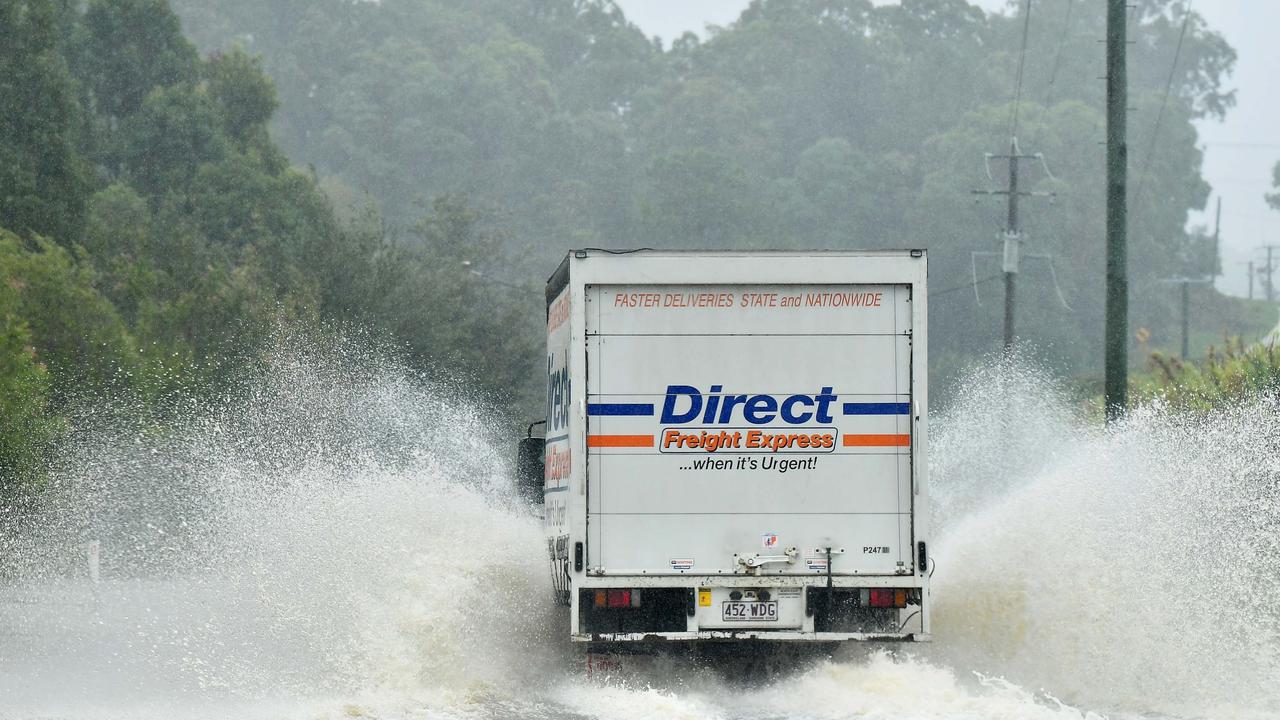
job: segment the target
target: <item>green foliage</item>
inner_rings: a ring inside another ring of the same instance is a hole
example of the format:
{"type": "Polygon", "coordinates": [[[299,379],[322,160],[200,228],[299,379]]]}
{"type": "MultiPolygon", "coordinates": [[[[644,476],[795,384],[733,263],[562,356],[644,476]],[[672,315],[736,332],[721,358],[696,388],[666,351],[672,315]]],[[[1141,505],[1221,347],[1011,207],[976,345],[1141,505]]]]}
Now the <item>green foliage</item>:
{"type": "Polygon", "coordinates": [[[97,291],[95,273],[63,247],[43,238],[34,238],[30,247],[16,236],[4,232],[0,237],[0,274],[12,292],[10,313],[22,322],[36,351],[36,360],[47,367],[56,392],[64,396],[74,393],[90,393],[119,386],[140,368],[137,344],[112,304],[97,291]]]}
{"type": "Polygon", "coordinates": [[[1273,192],[1266,194],[1265,198],[1269,206],[1274,209],[1280,210],[1280,161],[1272,169],[1272,182],[1273,192]]]}
{"type": "Polygon", "coordinates": [[[1245,346],[1238,338],[1227,341],[1222,351],[1211,349],[1208,357],[1203,362],[1184,362],[1160,353],[1151,354],[1149,371],[1136,380],[1136,395],[1149,401],[1160,400],[1180,409],[1202,412],[1228,406],[1259,397],[1280,395],[1280,353],[1273,341],[1245,346]]]}
{"type": "Polygon", "coordinates": [[[210,93],[222,118],[222,127],[230,137],[245,141],[251,133],[265,133],[267,124],[278,105],[274,84],[262,71],[259,59],[248,55],[243,49],[237,46],[232,52],[211,57],[206,67],[210,93]]]}
{"type": "Polygon", "coordinates": [[[77,75],[82,78],[90,95],[94,111],[109,118],[120,118],[136,113],[156,88],[194,82],[197,78],[199,60],[193,45],[183,36],[178,18],[171,11],[167,0],[90,0],[78,28],[77,75]]]}
{"type": "Polygon", "coordinates": [[[122,125],[126,142],[121,158],[126,175],[143,194],[159,199],[171,192],[181,192],[187,189],[202,164],[220,160],[228,154],[228,139],[221,133],[217,105],[203,88],[185,83],[180,85],[156,88],[146,97],[137,113],[129,117],[122,125]]]}
{"type": "MultiPolygon", "coordinates": [[[[166,0],[0,0],[0,225],[18,233],[0,240],[0,409],[15,421],[0,431],[0,473],[32,474],[79,396],[123,393],[154,409],[174,386],[222,388],[261,356],[280,323],[317,320],[359,323],[391,336],[413,364],[458,376],[523,416],[538,412],[541,280],[569,246],[930,248],[934,287],[960,287],[971,277],[970,252],[994,249],[1002,208],[972,202],[970,189],[989,186],[982,155],[1006,151],[1022,17],[988,14],[965,0],[755,0],[731,26],[664,46],[644,36],[611,0],[174,0],[208,58],[200,59],[166,0]]],[[[1102,296],[1101,155],[1092,151],[1102,123],[1102,87],[1091,68],[1102,31],[1102,6],[1077,4],[1071,26],[1033,21],[1032,47],[1063,49],[1029,55],[1018,136],[1024,151],[1045,153],[1054,175],[1031,163],[1022,189],[1055,191],[1058,200],[1023,213],[1028,253],[1052,253],[1069,309],[1059,302],[1046,267],[1029,260],[1021,277],[1020,331],[1070,373],[1087,374],[1098,364],[1102,296]]],[[[1214,260],[1204,231],[1186,229],[1188,212],[1207,200],[1193,120],[1223,115],[1234,98],[1221,86],[1235,53],[1195,15],[1192,19],[1158,143],[1149,136],[1179,33],[1183,6],[1173,0],[1142,0],[1134,13],[1132,221],[1134,320],[1166,346],[1176,324],[1176,297],[1158,277],[1208,272],[1214,260]]],[[[999,296],[986,284],[983,304],[964,291],[932,306],[935,370],[969,365],[999,344],[999,296]]],[[[1206,291],[1206,316],[1244,333],[1241,309],[1206,291]]]]}
{"type": "Polygon", "coordinates": [[[646,175],[655,188],[646,198],[647,206],[642,216],[656,237],[669,243],[671,238],[680,238],[691,247],[723,247],[742,243],[749,239],[752,218],[749,200],[750,176],[734,157],[699,148],[677,151],[656,158],[646,175]]]}
{"type": "Polygon", "coordinates": [[[168,394],[219,390],[256,362],[281,322],[372,317],[385,241],[380,226],[343,227],[313,177],[294,171],[268,136],[266,126],[276,106],[275,89],[253,58],[238,49],[200,61],[164,0],[92,0],[82,13],[68,3],[0,2],[0,101],[5,112],[0,125],[0,220],[22,235],[0,231],[0,402],[6,422],[0,429],[0,476],[9,490],[18,479],[34,477],[66,421],[86,407],[102,412],[163,413],[168,394]],[[98,170],[96,188],[76,173],[91,163],[98,170]]]}
{"type": "Polygon", "coordinates": [[[11,279],[0,287],[0,416],[5,420],[0,426],[0,499],[11,497],[21,488],[40,476],[45,457],[60,429],[58,419],[49,412],[50,380],[48,370],[37,360],[30,331],[20,317],[17,296],[20,286],[11,279]]]}
{"type": "MultiPolygon", "coordinates": [[[[1021,5],[995,16],[964,0],[755,0],[733,24],[701,40],[687,35],[664,52],[607,0],[394,0],[378,3],[225,0],[174,0],[202,45],[215,50],[245,43],[275,78],[283,103],[273,131],[291,156],[370,194],[392,226],[412,226],[425,200],[462,193],[477,207],[496,208],[540,267],[552,267],[568,246],[853,248],[928,247],[934,286],[953,287],[971,279],[971,252],[995,250],[1005,211],[997,202],[973,203],[972,188],[992,188],[983,155],[1007,152],[1022,29],[1021,5]]],[[[1023,189],[1058,193],[1056,202],[1026,201],[1022,215],[1027,254],[1052,254],[1065,304],[1044,260],[1027,260],[1021,279],[1020,333],[1073,374],[1091,374],[1101,365],[1103,156],[1092,152],[1104,122],[1102,89],[1093,69],[1106,14],[1100,4],[1076,6],[1069,26],[1048,7],[1032,21],[1018,134],[1023,152],[1044,152],[1052,177],[1037,163],[1024,163],[1023,189]]],[[[1177,304],[1156,279],[1211,272],[1214,260],[1203,232],[1187,230],[1188,212],[1204,206],[1210,189],[1200,176],[1202,158],[1192,120],[1223,115],[1234,99],[1222,84],[1234,61],[1233,50],[1197,16],[1192,15],[1159,138],[1150,138],[1179,36],[1184,6],[1175,0],[1142,0],[1134,14],[1131,240],[1134,322],[1164,333],[1177,325],[1177,304]]],[[[998,347],[1001,328],[998,285],[986,285],[982,304],[970,293],[955,293],[936,310],[932,357],[967,363],[998,347]]],[[[993,259],[979,258],[979,277],[997,272],[993,259]]],[[[998,161],[988,169],[1002,181],[998,161]]]]}
{"type": "Polygon", "coordinates": [[[481,215],[456,196],[436,199],[427,215],[415,225],[410,241],[386,248],[379,259],[376,292],[371,297],[370,318],[406,343],[411,358],[424,365],[462,375],[478,390],[498,402],[525,408],[538,394],[528,381],[541,365],[539,326],[531,327],[527,317],[530,308],[539,308],[542,294],[535,283],[514,284],[505,279],[519,259],[506,252],[507,239],[486,226],[481,215]],[[523,397],[512,398],[512,389],[524,389],[523,397]]]}
{"type": "Polygon", "coordinates": [[[63,238],[74,237],[80,230],[87,191],[84,166],[74,149],[79,120],[71,80],[59,48],[58,12],[51,0],[0,0],[0,226],[25,234],[34,233],[63,238]]]}

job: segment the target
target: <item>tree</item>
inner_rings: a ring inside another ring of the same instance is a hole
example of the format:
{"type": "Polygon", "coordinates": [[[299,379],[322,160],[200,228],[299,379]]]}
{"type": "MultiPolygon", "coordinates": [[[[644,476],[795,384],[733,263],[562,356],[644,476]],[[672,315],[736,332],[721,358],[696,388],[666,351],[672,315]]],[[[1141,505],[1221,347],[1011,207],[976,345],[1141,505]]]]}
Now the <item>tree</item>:
{"type": "Polygon", "coordinates": [[[0,416],[5,419],[0,425],[0,502],[10,500],[34,478],[38,478],[61,425],[49,408],[50,377],[47,368],[37,360],[30,331],[18,313],[18,295],[22,284],[11,279],[0,286],[0,416]]]}
{"type": "Polygon", "coordinates": [[[166,87],[158,87],[149,94],[136,113],[128,118],[122,128],[123,144],[121,150],[122,165],[130,183],[147,196],[157,200],[172,192],[186,192],[202,164],[222,160],[228,152],[228,143],[220,128],[218,107],[205,89],[191,84],[182,84],[166,87]]]}
{"type": "MultiPolygon", "coordinates": [[[[986,185],[982,154],[1005,151],[1023,29],[1020,5],[995,15],[966,0],[754,0],[729,27],[675,41],[665,53],[607,0],[387,0],[381,3],[215,0],[219,14],[198,0],[176,0],[210,46],[226,48],[251,37],[284,97],[279,135],[291,156],[378,200],[392,225],[409,225],[423,199],[460,193],[511,229],[505,242],[550,266],[570,244],[623,246],[782,247],[930,247],[935,285],[955,286],[970,278],[969,252],[992,249],[1002,213],[993,204],[973,205],[969,190],[986,185]]],[[[1061,350],[1066,372],[1091,368],[1099,269],[1087,239],[1093,238],[1102,165],[1080,150],[1096,141],[1103,89],[1089,70],[1105,20],[1101,5],[1077,5],[1070,24],[1033,21],[1031,44],[1056,50],[1026,56],[1020,135],[1025,150],[1045,152],[1059,180],[1027,174],[1026,184],[1059,193],[1057,204],[1024,213],[1024,226],[1039,250],[1053,251],[1073,313],[1062,308],[1046,273],[1029,269],[1022,282],[1028,297],[1019,326],[1026,337],[1061,350]]],[[[1181,40],[1182,0],[1142,0],[1135,8],[1132,92],[1137,118],[1156,115],[1176,48],[1183,46],[1159,139],[1148,137],[1153,123],[1135,121],[1131,147],[1135,170],[1131,247],[1154,260],[1134,270],[1135,286],[1199,251],[1186,229],[1187,214],[1206,200],[1192,120],[1223,114],[1233,100],[1223,85],[1234,51],[1194,13],[1181,40]]],[[[992,306],[969,303],[962,292],[937,313],[947,321],[934,339],[950,352],[931,355],[963,362],[998,345],[986,329],[1000,327],[992,306]]],[[[1134,313],[1160,328],[1174,321],[1163,296],[1138,293],[1134,313]]]]}
{"type": "Polygon", "coordinates": [[[196,81],[198,74],[198,57],[194,47],[182,34],[180,23],[166,0],[89,0],[80,28],[76,57],[77,75],[85,81],[95,112],[108,118],[119,119],[137,112],[154,89],[196,81]]]}
{"type": "Polygon", "coordinates": [[[1272,209],[1280,210],[1280,161],[1272,169],[1272,184],[1273,192],[1265,194],[1265,200],[1272,209]]]}
{"type": "Polygon", "coordinates": [[[413,230],[412,241],[387,248],[378,264],[377,294],[367,316],[402,340],[415,364],[441,374],[466,379],[475,392],[510,408],[529,407],[540,394],[526,381],[539,365],[540,316],[527,310],[538,306],[542,293],[535,285],[514,283],[510,279],[511,268],[519,263],[504,247],[507,239],[486,225],[483,217],[458,196],[439,198],[413,230]],[[524,390],[513,399],[512,388],[524,390]]]}
{"type": "Polygon", "coordinates": [[[672,152],[657,159],[647,175],[643,217],[652,234],[652,245],[668,247],[721,248],[749,245],[754,238],[752,231],[751,197],[758,192],[750,185],[751,177],[731,156],[702,149],[672,152]]]}
{"type": "Polygon", "coordinates": [[[213,55],[206,64],[205,71],[209,84],[209,93],[221,115],[224,129],[231,138],[243,141],[252,133],[265,133],[267,124],[278,106],[274,83],[262,72],[260,60],[247,54],[241,47],[237,46],[231,52],[213,55]]]}
{"type": "Polygon", "coordinates": [[[796,226],[796,237],[792,241],[805,246],[832,248],[873,246],[879,238],[875,231],[877,214],[884,204],[883,187],[875,183],[869,158],[857,150],[845,138],[823,138],[801,153],[795,172],[797,200],[803,207],[791,220],[796,226]]]}
{"type": "Polygon", "coordinates": [[[137,343],[112,305],[95,288],[96,277],[92,268],[74,258],[67,249],[37,236],[29,249],[25,242],[12,234],[0,233],[0,275],[14,292],[10,300],[9,314],[23,321],[37,361],[48,368],[52,391],[60,403],[75,397],[91,397],[95,392],[128,387],[134,383],[136,371],[141,369],[137,343]]]}
{"type": "Polygon", "coordinates": [[[78,240],[83,220],[84,204],[88,190],[83,163],[74,149],[79,117],[68,73],[59,48],[58,12],[51,0],[0,0],[0,226],[26,235],[39,233],[69,243],[78,240]]]}

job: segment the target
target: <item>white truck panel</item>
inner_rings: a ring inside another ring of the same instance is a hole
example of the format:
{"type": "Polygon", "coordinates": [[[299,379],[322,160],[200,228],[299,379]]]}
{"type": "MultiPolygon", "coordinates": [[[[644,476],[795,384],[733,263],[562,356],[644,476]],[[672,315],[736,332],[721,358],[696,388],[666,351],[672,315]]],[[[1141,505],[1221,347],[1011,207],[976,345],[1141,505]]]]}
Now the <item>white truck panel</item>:
{"type": "Polygon", "coordinates": [[[846,552],[837,556],[833,571],[842,574],[894,575],[900,561],[909,564],[910,516],[894,514],[761,513],[728,515],[714,514],[609,515],[603,532],[596,534],[599,524],[592,523],[592,559],[598,554],[610,575],[649,574],[669,574],[733,576],[733,554],[763,553],[761,537],[764,532],[778,535],[778,550],[793,545],[800,551],[795,564],[765,565],[761,570],[761,575],[825,575],[826,567],[817,561],[821,557],[811,550],[831,545],[846,552]],[[671,559],[693,560],[691,570],[671,570],[671,559]],[[890,553],[863,555],[863,548],[890,547],[890,553]],[[666,567],[654,567],[653,557],[662,557],[666,567]]]}
{"type": "Polygon", "coordinates": [[[714,383],[776,394],[815,392],[814,379],[832,375],[832,368],[857,368],[857,372],[840,372],[841,395],[865,395],[908,394],[910,385],[911,336],[901,334],[859,335],[672,335],[617,336],[596,334],[587,339],[591,395],[659,394],[673,378],[679,378],[686,384],[707,387],[714,383]],[[700,358],[715,358],[715,363],[693,361],[700,358]],[[761,388],[761,381],[771,382],[771,386],[761,388]],[[644,358],[643,362],[628,362],[633,358],[644,358]],[[789,352],[793,348],[802,348],[802,352],[789,352]]]}
{"type": "Polygon", "coordinates": [[[548,546],[566,549],[551,564],[571,588],[571,633],[575,639],[724,639],[745,626],[700,604],[683,631],[623,632],[581,628],[588,588],[689,588],[723,594],[736,586],[870,588],[917,588],[919,611],[895,632],[815,625],[811,607],[797,624],[795,604],[780,603],[782,617],[751,626],[751,636],[784,639],[928,639],[928,568],[918,564],[917,543],[927,539],[927,427],[925,263],[922,252],[766,252],[574,251],[549,282],[548,404],[564,421],[558,429],[549,422],[547,448],[559,456],[546,484],[548,546]],[[746,570],[734,556],[774,555],[795,547],[794,559],[746,570]],[[827,547],[836,549],[829,566],[821,553],[827,547]],[[552,315],[566,318],[552,329],[552,315]]]}
{"type": "MultiPolygon", "coordinates": [[[[588,405],[588,489],[591,535],[588,564],[607,572],[667,573],[700,555],[704,570],[733,573],[738,555],[833,543],[858,547],[838,558],[834,567],[849,573],[888,572],[911,567],[910,538],[903,543],[900,514],[910,515],[910,469],[896,460],[910,453],[910,322],[908,285],[741,285],[612,285],[587,287],[588,405]],[[682,440],[705,435],[719,436],[721,447],[682,440]],[[769,439],[798,437],[797,444],[764,446],[769,439]],[[774,525],[793,527],[784,535],[774,525]],[[662,544],[650,539],[661,532],[662,544]]],[[[807,567],[803,556],[767,569],[787,574],[807,567]]]]}
{"type": "MultiPolygon", "coordinates": [[[[829,514],[910,513],[910,459],[904,454],[843,454],[824,458],[832,472],[848,479],[848,490],[830,496],[823,477],[780,467],[748,474],[730,469],[704,472],[694,484],[680,474],[670,473],[669,459],[644,453],[595,455],[590,460],[600,479],[590,494],[591,515],[638,514],[811,514],[819,509],[829,514]]],[[[697,461],[699,456],[687,456],[682,465],[697,461]]],[[[785,455],[778,455],[778,460],[790,459],[785,455]]],[[[726,556],[725,567],[732,567],[726,556]]]]}
{"type": "Polygon", "coordinates": [[[671,334],[744,334],[787,335],[892,334],[910,328],[909,289],[899,285],[869,284],[759,284],[746,285],[597,285],[587,293],[588,333],[618,335],[671,334]]]}

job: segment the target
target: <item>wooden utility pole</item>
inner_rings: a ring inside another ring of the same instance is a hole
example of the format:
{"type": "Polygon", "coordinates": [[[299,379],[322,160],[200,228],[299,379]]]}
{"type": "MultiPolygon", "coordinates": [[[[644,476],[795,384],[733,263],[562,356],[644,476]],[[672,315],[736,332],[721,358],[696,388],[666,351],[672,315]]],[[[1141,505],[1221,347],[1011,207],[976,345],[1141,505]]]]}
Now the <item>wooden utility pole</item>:
{"type": "Polygon", "coordinates": [[[1181,288],[1181,348],[1180,357],[1185,361],[1189,358],[1189,281],[1183,278],[1180,284],[1181,288]]]}
{"type": "Polygon", "coordinates": [[[1007,190],[972,190],[975,195],[1007,196],[1007,223],[1003,236],[1002,265],[1005,295],[1003,329],[1003,350],[1006,355],[1012,351],[1016,340],[1015,324],[1016,296],[1016,277],[1020,267],[1022,238],[1019,221],[1019,197],[1050,197],[1052,193],[1025,191],[1019,189],[1021,160],[1035,160],[1044,165],[1044,157],[1040,154],[1025,154],[1021,151],[1016,138],[1012,137],[1008,155],[986,155],[985,162],[989,163],[993,159],[1007,160],[1009,176],[1007,190]]]}
{"type": "Polygon", "coordinates": [[[1005,294],[1003,332],[1003,351],[1006,356],[1012,352],[1015,340],[1015,290],[1020,238],[1018,228],[1018,166],[1019,156],[1016,137],[1011,142],[1009,159],[1009,177],[1007,219],[1007,226],[1002,264],[1005,294]]]}
{"type": "Polygon", "coordinates": [[[1183,276],[1164,279],[1160,282],[1171,283],[1177,283],[1180,287],[1180,298],[1181,314],[1180,318],[1181,332],[1181,351],[1180,356],[1185,362],[1189,357],[1189,314],[1190,310],[1189,295],[1189,289],[1192,284],[1204,284],[1212,286],[1214,281],[1212,275],[1207,277],[1197,278],[1183,276]]]}
{"type": "Polygon", "coordinates": [[[1126,227],[1127,219],[1127,145],[1126,0],[1107,0],[1106,78],[1107,146],[1106,281],[1104,406],[1108,423],[1123,416],[1127,407],[1127,334],[1128,307],[1126,227]]]}
{"type": "Polygon", "coordinates": [[[1273,274],[1275,270],[1275,266],[1273,263],[1273,254],[1276,249],[1280,248],[1280,245],[1268,244],[1259,247],[1266,251],[1266,263],[1264,267],[1260,269],[1260,274],[1263,275],[1263,280],[1266,299],[1270,302],[1274,302],[1275,298],[1273,274]]]}
{"type": "Polygon", "coordinates": [[[1210,275],[1214,280],[1222,274],[1221,265],[1220,242],[1220,230],[1222,203],[1222,199],[1219,195],[1216,204],[1215,223],[1213,239],[1213,249],[1214,253],[1210,275]]]}

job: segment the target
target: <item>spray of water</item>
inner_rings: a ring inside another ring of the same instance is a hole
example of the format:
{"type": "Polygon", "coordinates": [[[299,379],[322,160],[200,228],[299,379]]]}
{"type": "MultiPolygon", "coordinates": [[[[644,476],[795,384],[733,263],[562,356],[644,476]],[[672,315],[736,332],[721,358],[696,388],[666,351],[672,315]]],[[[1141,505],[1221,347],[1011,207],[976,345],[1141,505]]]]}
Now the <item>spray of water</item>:
{"type": "Polygon", "coordinates": [[[463,400],[454,387],[414,376],[354,338],[323,348],[285,334],[261,379],[224,400],[193,408],[185,423],[167,430],[98,428],[67,452],[38,512],[3,539],[9,567],[0,599],[0,715],[98,714],[173,706],[184,715],[209,707],[220,718],[246,704],[257,715],[338,698],[350,703],[371,693],[436,693],[464,698],[529,681],[531,665],[546,664],[551,620],[540,530],[509,489],[508,454],[491,410],[463,400]],[[84,550],[94,544],[101,558],[100,582],[87,578],[84,550]]]}
{"type": "Polygon", "coordinates": [[[7,563],[0,589],[0,718],[60,717],[819,718],[1085,718],[1106,716],[1265,717],[1280,711],[1276,693],[1278,622],[1269,600],[1278,588],[1276,407],[1263,401],[1209,418],[1186,420],[1150,408],[1111,432],[1087,429],[1046,377],[1020,363],[996,365],[973,375],[957,408],[935,426],[934,482],[942,535],[935,540],[938,642],[906,651],[859,647],[770,683],[734,680],[671,659],[627,679],[584,678],[564,641],[565,623],[552,607],[538,522],[510,490],[510,441],[494,426],[494,413],[445,384],[416,377],[357,337],[319,347],[286,335],[257,382],[221,402],[193,406],[182,422],[160,430],[98,428],[66,451],[40,513],[0,539],[7,563]],[[101,550],[101,578],[89,579],[83,561],[93,540],[101,550]]]}
{"type": "Polygon", "coordinates": [[[967,385],[967,400],[943,423],[936,472],[944,528],[935,587],[939,602],[940,654],[955,662],[1038,684],[1085,703],[1115,708],[1139,708],[1189,716],[1237,717],[1280,712],[1279,674],[1280,612],[1273,601],[1280,584],[1280,416],[1275,398],[1263,398],[1205,417],[1174,414],[1157,405],[1142,408],[1113,430],[1090,428],[1062,408],[1050,382],[1018,363],[1005,363],[978,372],[967,385]]]}

